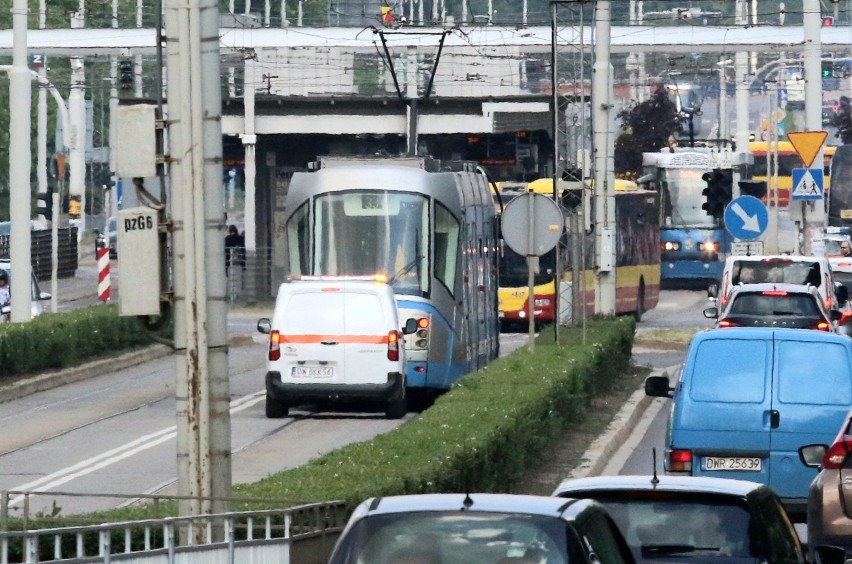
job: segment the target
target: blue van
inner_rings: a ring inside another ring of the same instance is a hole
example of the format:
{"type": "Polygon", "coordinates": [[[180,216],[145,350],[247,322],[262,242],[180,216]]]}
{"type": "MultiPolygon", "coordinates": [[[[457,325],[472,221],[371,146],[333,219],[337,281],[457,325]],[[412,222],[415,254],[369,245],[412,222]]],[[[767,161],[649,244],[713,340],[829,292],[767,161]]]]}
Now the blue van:
{"type": "Polygon", "coordinates": [[[799,460],[798,447],[814,443],[830,444],[852,404],[852,341],[847,337],[829,333],[791,329],[755,328],[727,328],[705,331],[692,338],[675,387],[671,389],[667,376],[649,377],[645,383],[646,395],[673,398],[666,439],[665,469],[669,474],[719,477],[748,480],[767,484],[777,493],[792,514],[803,515],[807,499],[808,486],[817,474],[815,469],[805,467],[799,460]]]}

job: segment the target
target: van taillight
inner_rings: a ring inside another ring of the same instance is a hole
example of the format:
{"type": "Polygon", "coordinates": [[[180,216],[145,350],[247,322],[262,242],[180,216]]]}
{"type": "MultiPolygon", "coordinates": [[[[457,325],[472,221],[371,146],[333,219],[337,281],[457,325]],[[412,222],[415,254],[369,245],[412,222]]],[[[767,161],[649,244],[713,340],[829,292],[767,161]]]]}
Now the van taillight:
{"type": "Polygon", "coordinates": [[[852,446],[852,442],[844,440],[839,440],[830,447],[823,458],[823,467],[827,469],[838,469],[842,468],[843,463],[846,457],[849,453],[852,446]]]}
{"type": "Polygon", "coordinates": [[[280,350],[280,334],[278,330],[274,330],[270,332],[270,336],[268,358],[270,361],[274,361],[279,360],[281,355],[280,350]]]}
{"type": "Polygon", "coordinates": [[[399,361],[399,331],[391,330],[388,335],[388,349],[387,356],[388,360],[393,361],[399,361]]]}
{"type": "Polygon", "coordinates": [[[734,322],[727,319],[724,319],[719,321],[719,327],[722,328],[736,327],[740,325],[739,324],[734,322]]]}
{"type": "Polygon", "coordinates": [[[674,472],[692,472],[692,465],[693,459],[692,452],[688,450],[672,450],[669,454],[669,471],[674,472]]]}
{"type": "Polygon", "coordinates": [[[852,310],[846,309],[848,310],[843,310],[841,314],[841,319],[839,320],[839,324],[841,325],[845,325],[849,320],[852,316],[852,310]]]}
{"type": "Polygon", "coordinates": [[[813,329],[821,331],[830,331],[830,326],[829,322],[821,321],[807,328],[812,329],[813,329]]]}

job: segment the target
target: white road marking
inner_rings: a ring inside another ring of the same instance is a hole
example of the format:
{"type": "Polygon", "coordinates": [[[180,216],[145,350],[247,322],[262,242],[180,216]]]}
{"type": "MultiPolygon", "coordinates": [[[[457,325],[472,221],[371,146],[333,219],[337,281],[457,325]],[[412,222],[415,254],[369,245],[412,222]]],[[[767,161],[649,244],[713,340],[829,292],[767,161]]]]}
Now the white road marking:
{"type": "MultiPolygon", "coordinates": [[[[49,491],[75,479],[89,474],[168,441],[176,437],[176,426],[171,426],[159,431],[145,435],[131,442],[116,448],[94,456],[90,458],[41,478],[10,489],[14,491],[43,492],[49,491]]],[[[234,414],[249,408],[263,400],[266,394],[265,389],[236,399],[230,402],[230,413],[234,414]]],[[[9,506],[17,505],[25,499],[23,494],[10,499],[9,506]]]]}

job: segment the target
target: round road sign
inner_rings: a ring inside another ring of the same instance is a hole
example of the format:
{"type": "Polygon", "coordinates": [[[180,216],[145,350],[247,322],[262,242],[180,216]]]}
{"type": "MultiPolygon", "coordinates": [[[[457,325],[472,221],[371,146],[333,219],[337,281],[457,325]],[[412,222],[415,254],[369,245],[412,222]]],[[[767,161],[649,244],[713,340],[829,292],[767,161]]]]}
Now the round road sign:
{"type": "Polygon", "coordinates": [[[525,193],[513,199],[505,206],[501,220],[501,226],[504,240],[512,250],[523,256],[540,256],[553,249],[560,239],[564,225],[563,215],[557,203],[552,199],[542,194],[530,193],[525,193]]]}

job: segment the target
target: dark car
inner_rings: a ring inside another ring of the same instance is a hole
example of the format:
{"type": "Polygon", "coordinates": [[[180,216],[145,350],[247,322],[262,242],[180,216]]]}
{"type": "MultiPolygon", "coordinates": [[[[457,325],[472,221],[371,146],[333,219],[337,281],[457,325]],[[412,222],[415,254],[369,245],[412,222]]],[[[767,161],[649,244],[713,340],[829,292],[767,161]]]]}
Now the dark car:
{"type": "Polygon", "coordinates": [[[591,499],[603,504],[623,533],[638,562],[718,562],[758,562],[770,564],[792,564],[805,562],[804,553],[797,534],[776,494],[769,487],[754,482],[721,478],[666,476],[604,476],[564,480],[553,493],[559,497],[591,499]]]}
{"type": "Polygon", "coordinates": [[[551,564],[632,564],[634,559],[621,534],[603,506],[591,500],[570,500],[539,496],[475,493],[471,494],[425,494],[371,498],[360,504],[353,513],[335,546],[329,564],[417,564],[460,563],[529,564],[545,562],[551,564]]]}
{"type": "Polygon", "coordinates": [[[715,326],[719,328],[738,327],[762,327],[810,329],[832,332],[836,332],[836,323],[840,318],[840,313],[836,310],[829,311],[824,308],[818,289],[811,285],[761,283],[763,284],[739,284],[732,289],[729,295],[727,304],[721,312],[715,305],[704,310],[705,317],[717,319],[715,326]]]}
{"type": "MultiPolygon", "coordinates": [[[[110,259],[117,259],[117,236],[116,217],[110,217],[107,222],[107,234],[109,238],[109,255],[110,259]]],[[[97,236],[95,257],[97,257],[97,250],[103,247],[106,243],[106,235],[102,232],[99,231],[97,236]]]]}
{"type": "MultiPolygon", "coordinates": [[[[821,444],[814,444],[803,446],[799,450],[801,460],[807,466],[819,469],[819,473],[811,484],[808,492],[807,515],[808,549],[813,561],[817,552],[824,547],[838,547],[848,554],[852,553],[852,489],[848,486],[852,480],[852,411],[843,421],[837,436],[831,445],[821,444]]],[[[844,562],[843,554],[834,560],[844,562]]]]}

